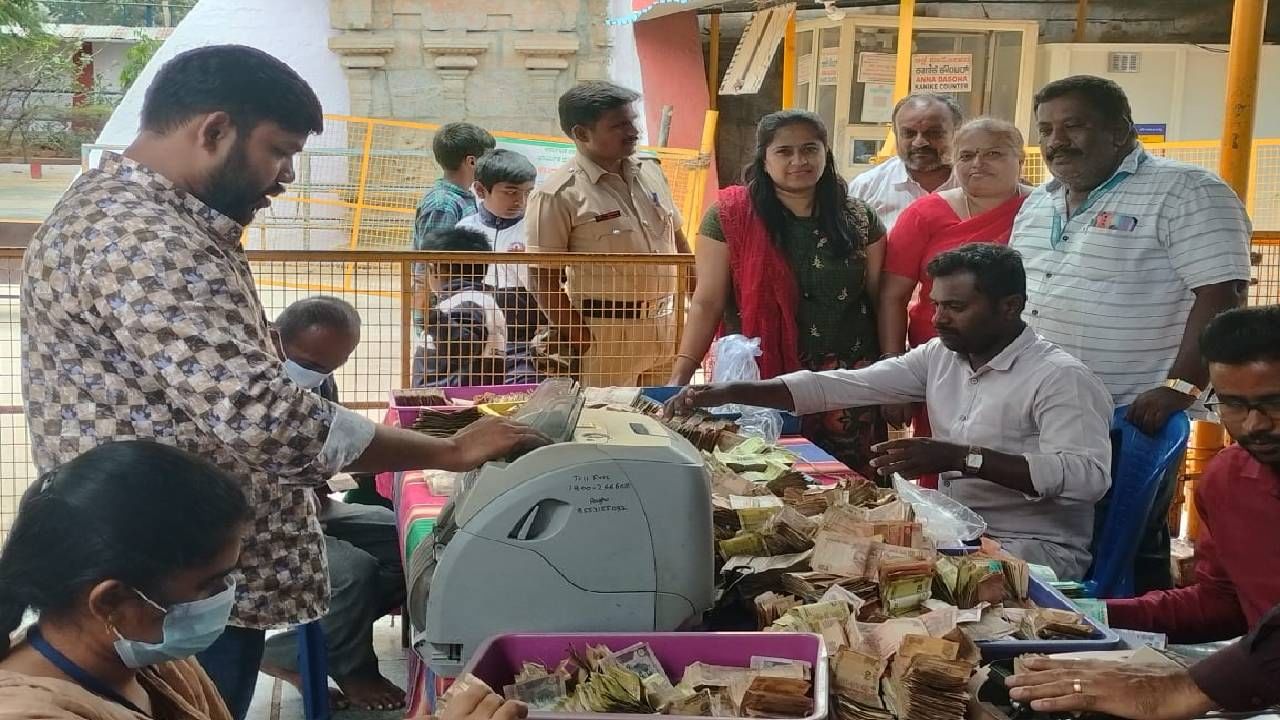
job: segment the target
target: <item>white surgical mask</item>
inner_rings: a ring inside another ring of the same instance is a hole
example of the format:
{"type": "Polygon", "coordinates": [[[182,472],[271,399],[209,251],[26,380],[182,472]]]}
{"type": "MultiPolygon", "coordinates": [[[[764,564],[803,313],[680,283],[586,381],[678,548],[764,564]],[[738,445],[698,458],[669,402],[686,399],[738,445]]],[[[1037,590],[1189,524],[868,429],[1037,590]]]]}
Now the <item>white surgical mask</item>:
{"type": "Polygon", "coordinates": [[[333,373],[324,373],[304,367],[291,359],[286,359],[284,364],[287,376],[302,388],[310,390],[320,387],[333,373]]]}
{"type": "Polygon", "coordinates": [[[117,639],[113,645],[126,667],[135,669],[193,656],[207,649],[224,632],[235,601],[235,582],[228,577],[224,591],[201,600],[178,604],[165,608],[152,601],[139,591],[134,590],[141,598],[164,615],[162,642],[148,643],[125,638],[116,630],[117,639]]]}

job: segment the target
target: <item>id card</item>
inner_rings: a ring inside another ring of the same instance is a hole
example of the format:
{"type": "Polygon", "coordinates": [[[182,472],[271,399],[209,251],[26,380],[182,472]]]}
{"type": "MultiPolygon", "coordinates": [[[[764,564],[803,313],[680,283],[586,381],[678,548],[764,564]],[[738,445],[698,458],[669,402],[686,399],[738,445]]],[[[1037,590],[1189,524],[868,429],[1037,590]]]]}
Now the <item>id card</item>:
{"type": "Polygon", "coordinates": [[[1138,221],[1135,216],[1105,211],[1097,213],[1092,223],[1093,227],[1101,229],[1124,232],[1132,232],[1137,228],[1138,221]]]}

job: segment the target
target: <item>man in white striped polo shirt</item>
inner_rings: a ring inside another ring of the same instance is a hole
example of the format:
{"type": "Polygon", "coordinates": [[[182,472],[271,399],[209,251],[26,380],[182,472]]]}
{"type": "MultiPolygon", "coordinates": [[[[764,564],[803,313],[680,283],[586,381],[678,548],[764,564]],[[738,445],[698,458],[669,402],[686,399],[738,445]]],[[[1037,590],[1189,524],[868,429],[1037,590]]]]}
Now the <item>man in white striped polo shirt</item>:
{"type": "MultiPolygon", "coordinates": [[[[1201,330],[1215,315],[1244,303],[1250,271],[1249,251],[1250,224],[1243,206],[1231,188],[1206,169],[1148,154],[1137,140],[1130,105],[1122,89],[1111,80],[1078,75],[1048,84],[1035,95],[1035,106],[1042,154],[1054,179],[1033,192],[1016,218],[1011,243],[1024,257],[1028,286],[1027,322],[1040,334],[1081,360],[1105,382],[1117,406],[1129,405],[1128,418],[1149,434],[1158,431],[1172,414],[1193,406],[1208,378],[1197,345],[1201,330]]],[[[1171,585],[1165,518],[1175,479],[1169,476],[1153,510],[1137,566],[1139,592],[1171,585]]]]}

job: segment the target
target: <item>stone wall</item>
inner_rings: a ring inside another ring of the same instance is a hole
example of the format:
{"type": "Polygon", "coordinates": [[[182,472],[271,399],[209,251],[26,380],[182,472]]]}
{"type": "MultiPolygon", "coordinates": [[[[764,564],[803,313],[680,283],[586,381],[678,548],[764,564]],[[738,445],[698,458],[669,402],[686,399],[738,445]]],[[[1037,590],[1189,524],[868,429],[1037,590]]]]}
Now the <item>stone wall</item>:
{"type": "Polygon", "coordinates": [[[339,54],[348,79],[352,114],[439,123],[465,119],[490,129],[560,135],[556,120],[556,101],[559,95],[578,81],[608,78],[609,38],[605,25],[608,0],[330,0],[331,21],[338,34],[330,40],[330,47],[339,54]]]}

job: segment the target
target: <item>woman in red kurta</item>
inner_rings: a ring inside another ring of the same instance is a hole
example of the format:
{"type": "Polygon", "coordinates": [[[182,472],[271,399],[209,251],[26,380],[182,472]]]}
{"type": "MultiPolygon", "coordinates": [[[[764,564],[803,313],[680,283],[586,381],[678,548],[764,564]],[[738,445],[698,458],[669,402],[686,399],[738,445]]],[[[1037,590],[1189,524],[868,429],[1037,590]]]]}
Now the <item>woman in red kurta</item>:
{"type": "MultiPolygon", "coordinates": [[[[924,268],[937,255],[972,242],[1008,244],[1014,219],[1031,188],[1020,183],[1025,143],[1019,129],[1006,121],[979,117],[958,129],[953,142],[954,171],[959,187],[928,195],[914,202],[902,213],[889,235],[880,285],[878,309],[878,335],[882,352],[895,355],[925,343],[937,335],[933,325],[934,306],[929,295],[933,283],[924,268]]],[[[913,431],[916,437],[930,436],[927,416],[922,405],[914,410],[913,431]]],[[[884,409],[887,421],[901,427],[912,414],[910,406],[884,409]]],[[[921,484],[936,485],[936,478],[924,477],[921,484]]]]}

